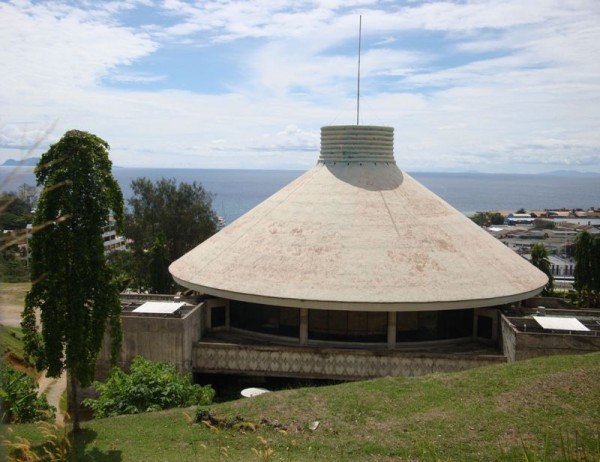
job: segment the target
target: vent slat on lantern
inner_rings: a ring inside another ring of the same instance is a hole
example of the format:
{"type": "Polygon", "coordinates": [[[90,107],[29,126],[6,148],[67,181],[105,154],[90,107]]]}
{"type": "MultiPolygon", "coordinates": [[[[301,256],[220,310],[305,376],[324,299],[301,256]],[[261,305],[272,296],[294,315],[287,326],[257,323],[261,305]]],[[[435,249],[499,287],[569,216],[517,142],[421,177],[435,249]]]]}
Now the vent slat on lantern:
{"type": "Polygon", "coordinates": [[[331,126],[321,128],[321,148],[319,162],[323,163],[338,162],[379,162],[394,163],[393,148],[393,128],[389,127],[361,126],[331,126]]]}

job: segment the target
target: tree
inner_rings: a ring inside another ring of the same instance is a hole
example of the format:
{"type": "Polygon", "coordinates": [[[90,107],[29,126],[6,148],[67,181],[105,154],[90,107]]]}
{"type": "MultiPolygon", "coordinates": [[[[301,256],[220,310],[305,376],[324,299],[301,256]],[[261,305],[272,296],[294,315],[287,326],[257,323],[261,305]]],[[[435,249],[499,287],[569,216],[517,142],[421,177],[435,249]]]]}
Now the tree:
{"type": "Polygon", "coordinates": [[[124,249],[106,254],[106,260],[113,274],[113,279],[120,293],[130,287],[133,279],[133,275],[135,271],[135,263],[132,257],[132,251],[124,249]]]}
{"type": "Polygon", "coordinates": [[[544,288],[542,294],[547,295],[551,293],[553,289],[553,278],[551,269],[551,265],[546,247],[541,243],[536,243],[531,250],[531,263],[548,276],[548,282],[544,288]]]}
{"type": "Polygon", "coordinates": [[[0,230],[23,230],[31,220],[32,216],[31,211],[31,207],[14,192],[10,192],[0,194],[0,230]]]}
{"type": "Polygon", "coordinates": [[[28,184],[24,183],[17,189],[17,197],[25,203],[26,203],[29,208],[29,212],[33,210],[37,201],[38,193],[37,188],[28,184]]]}
{"type": "Polygon", "coordinates": [[[31,207],[20,197],[19,193],[12,192],[0,193],[0,280],[3,282],[24,282],[29,281],[29,270],[27,264],[25,248],[26,238],[26,225],[32,221],[31,207]]]}
{"type": "Polygon", "coordinates": [[[159,234],[156,238],[154,243],[150,251],[150,291],[154,293],[167,293],[171,291],[173,285],[173,281],[168,270],[169,261],[168,260],[167,251],[162,234],[159,234]]]}
{"type": "Polygon", "coordinates": [[[556,228],[556,224],[554,221],[550,220],[545,220],[540,218],[536,218],[533,222],[533,227],[537,229],[554,229],[556,228]]]}
{"type": "Polygon", "coordinates": [[[574,285],[579,297],[580,302],[587,304],[588,307],[596,307],[600,306],[600,236],[591,234],[584,230],[582,233],[578,234],[575,240],[575,259],[576,263],[575,270],[575,281],[574,285]]]}
{"type": "Polygon", "coordinates": [[[96,361],[106,329],[109,324],[114,361],[120,347],[120,305],[119,294],[105,260],[101,228],[107,223],[111,212],[119,228],[122,224],[123,200],[121,190],[112,175],[107,143],[95,135],[71,129],[42,156],[35,171],[38,186],[43,186],[33,220],[34,232],[30,241],[32,286],[26,297],[22,323],[26,356],[34,360],[39,370],[47,368],[47,376],[58,377],[66,369],[70,385],[69,400],[75,433],[80,430],[79,422],[77,392],[78,386],[86,387],[93,381],[96,361]],[[36,320],[38,313],[41,325],[36,320]]]}
{"type": "MultiPolygon", "coordinates": [[[[217,217],[212,208],[212,196],[198,183],[177,183],[175,179],[161,179],[154,183],[144,177],[131,182],[133,196],[128,200],[131,210],[127,217],[125,229],[125,236],[131,239],[134,258],[138,268],[135,278],[140,282],[151,264],[152,254],[155,262],[163,257],[165,275],[169,264],[215,233],[217,229],[217,217]],[[159,235],[162,242],[159,247],[164,247],[164,252],[154,245],[159,235]]],[[[158,268],[154,267],[152,273],[159,274],[158,268]]],[[[146,279],[145,284],[157,286],[146,279]]]]}
{"type": "Polygon", "coordinates": [[[501,213],[497,212],[492,212],[488,214],[489,216],[490,221],[492,225],[500,225],[504,224],[505,219],[503,215],[501,213]]]}
{"type": "Polygon", "coordinates": [[[501,213],[497,212],[478,212],[469,218],[479,226],[502,225],[505,221],[504,217],[501,213]]]}

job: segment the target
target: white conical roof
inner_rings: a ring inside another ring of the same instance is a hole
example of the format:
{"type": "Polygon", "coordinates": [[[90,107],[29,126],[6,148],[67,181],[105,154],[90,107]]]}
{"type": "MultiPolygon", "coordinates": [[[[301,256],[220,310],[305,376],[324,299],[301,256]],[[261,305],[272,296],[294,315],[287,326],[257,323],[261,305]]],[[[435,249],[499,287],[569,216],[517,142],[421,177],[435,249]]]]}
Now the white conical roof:
{"type": "Polygon", "coordinates": [[[393,157],[393,129],[386,127],[352,126],[336,126],[322,128],[321,158],[316,166],[172,264],[170,271],[177,283],[200,292],[232,299],[272,305],[347,310],[404,311],[466,308],[497,305],[531,297],[539,293],[547,282],[545,275],[397,167],[393,157]]]}

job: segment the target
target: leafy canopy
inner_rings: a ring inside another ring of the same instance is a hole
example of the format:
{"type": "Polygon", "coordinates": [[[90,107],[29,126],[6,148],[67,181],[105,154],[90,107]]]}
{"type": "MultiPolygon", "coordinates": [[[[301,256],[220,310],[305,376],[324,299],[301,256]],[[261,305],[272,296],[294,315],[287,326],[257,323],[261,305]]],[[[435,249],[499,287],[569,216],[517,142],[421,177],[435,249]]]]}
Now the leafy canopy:
{"type": "Polygon", "coordinates": [[[505,219],[501,213],[497,212],[478,212],[469,218],[479,226],[500,225],[504,224],[505,219]]]}
{"type": "Polygon", "coordinates": [[[106,325],[110,323],[114,356],[118,352],[120,339],[120,304],[118,291],[112,281],[112,274],[105,261],[102,233],[111,213],[119,227],[123,217],[123,199],[121,191],[111,172],[111,163],[108,156],[109,145],[97,136],[81,131],[73,130],[68,132],[42,156],[35,172],[38,186],[42,186],[33,221],[33,234],[30,241],[32,288],[27,295],[22,323],[26,355],[35,360],[38,369],[48,368],[47,376],[58,377],[65,368],[73,379],[86,386],[92,383],[97,356],[102,342],[106,325]],[[36,317],[39,312],[41,327],[37,325],[36,317]]]}
{"type": "Polygon", "coordinates": [[[589,307],[600,307],[600,235],[593,235],[586,231],[577,235],[575,242],[575,258],[576,262],[575,271],[575,287],[581,303],[589,307]]]}
{"type": "Polygon", "coordinates": [[[125,235],[133,241],[132,247],[135,269],[132,278],[139,289],[148,289],[152,292],[166,292],[172,290],[173,286],[168,270],[169,264],[214,234],[217,229],[217,217],[212,208],[212,196],[198,183],[179,183],[174,179],[161,179],[153,183],[144,177],[131,182],[133,194],[129,200],[130,210],[126,220],[125,235]]]}
{"type": "Polygon", "coordinates": [[[88,399],[83,402],[94,411],[95,418],[110,417],[123,414],[132,414],[148,412],[176,407],[185,407],[195,405],[206,405],[211,403],[215,393],[210,385],[202,386],[191,383],[190,374],[179,374],[174,365],[169,363],[153,362],[138,356],[133,359],[129,375],[120,369],[114,368],[105,383],[94,382],[94,386],[101,395],[96,399],[88,399]]]}

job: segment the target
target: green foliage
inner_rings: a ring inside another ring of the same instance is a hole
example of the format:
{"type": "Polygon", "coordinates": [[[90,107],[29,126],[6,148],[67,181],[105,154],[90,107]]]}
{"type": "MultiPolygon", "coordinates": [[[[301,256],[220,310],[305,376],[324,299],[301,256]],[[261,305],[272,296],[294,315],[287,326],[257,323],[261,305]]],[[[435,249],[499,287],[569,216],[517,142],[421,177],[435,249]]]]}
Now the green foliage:
{"type": "Polygon", "coordinates": [[[189,375],[179,374],[173,364],[150,361],[138,356],[133,361],[131,365],[131,372],[128,374],[117,368],[113,369],[105,383],[95,382],[94,386],[100,393],[99,399],[86,399],[84,403],[92,409],[96,417],[107,417],[125,414],[134,414],[154,411],[176,407],[184,407],[194,405],[205,405],[211,403],[215,392],[209,385],[203,387],[192,383],[189,375]]]}
{"type": "Polygon", "coordinates": [[[108,253],[106,256],[106,261],[112,272],[113,276],[113,280],[117,287],[119,292],[121,292],[131,286],[134,276],[136,266],[133,252],[130,250],[121,250],[108,253]]]}
{"type": "Polygon", "coordinates": [[[0,230],[14,230],[25,229],[27,224],[31,222],[32,218],[31,207],[28,203],[19,197],[17,193],[13,192],[9,192],[0,194],[0,230]]]}
{"type": "Polygon", "coordinates": [[[499,225],[504,224],[505,218],[501,213],[497,212],[478,212],[469,218],[478,225],[481,226],[499,225]]]}
{"type": "Polygon", "coordinates": [[[28,184],[24,183],[18,189],[16,194],[19,199],[26,204],[30,213],[35,207],[38,197],[38,191],[36,187],[28,184]]]}
{"type": "Polygon", "coordinates": [[[11,283],[28,282],[30,279],[30,273],[25,259],[20,257],[17,251],[11,248],[0,251],[0,282],[11,283]]]}
{"type": "MultiPolygon", "coordinates": [[[[31,206],[19,197],[18,193],[12,192],[0,194],[0,281],[5,282],[22,282],[29,281],[30,275],[24,253],[22,254],[17,244],[25,243],[25,229],[27,225],[32,219],[31,206]],[[3,230],[10,231],[6,233],[2,233],[3,230]]],[[[21,187],[27,187],[32,188],[27,185],[21,187]]]]}
{"type": "Polygon", "coordinates": [[[533,222],[533,227],[537,229],[554,229],[556,228],[556,224],[554,221],[550,220],[543,220],[545,219],[536,218],[533,222]]]}
{"type": "Polygon", "coordinates": [[[154,183],[144,177],[133,181],[131,185],[133,196],[128,200],[131,210],[127,217],[125,225],[125,236],[132,239],[133,258],[135,263],[135,269],[130,277],[138,289],[148,289],[154,292],[160,292],[160,289],[173,290],[172,282],[167,288],[163,288],[164,276],[168,274],[168,265],[215,233],[217,229],[217,217],[212,208],[212,197],[201,185],[195,182],[191,184],[185,182],[177,184],[175,179],[161,179],[154,183]],[[151,278],[147,270],[152,267],[151,278]]]}
{"type": "Polygon", "coordinates": [[[589,307],[600,307],[600,236],[590,234],[586,230],[577,236],[575,242],[575,258],[576,262],[575,271],[575,281],[574,286],[577,292],[579,299],[579,303],[589,307]]]}
{"type": "Polygon", "coordinates": [[[38,386],[35,380],[32,376],[16,370],[7,365],[3,364],[0,367],[0,397],[2,402],[0,420],[3,423],[26,423],[38,421],[48,421],[53,420],[56,411],[54,407],[48,404],[45,396],[38,397],[37,392],[38,386]]]}
{"type": "Polygon", "coordinates": [[[167,253],[167,249],[162,234],[159,234],[156,238],[150,250],[150,291],[154,293],[169,293],[173,287],[173,281],[168,270],[169,261],[167,253]]]}
{"type": "MultiPolygon", "coordinates": [[[[111,331],[113,359],[120,349],[120,299],[111,272],[105,261],[102,230],[112,212],[118,228],[122,223],[123,201],[121,190],[112,175],[107,143],[96,136],[85,132],[73,130],[68,132],[42,156],[35,172],[38,186],[42,187],[33,222],[34,231],[30,242],[32,287],[26,297],[22,323],[27,357],[34,359],[39,370],[47,368],[47,376],[58,377],[66,369],[70,375],[72,390],[76,390],[77,383],[87,387],[93,380],[96,360],[108,323],[111,331]],[[41,333],[37,324],[38,313],[41,321],[41,333]]],[[[73,392],[72,405],[74,430],[78,431],[79,424],[76,409],[76,399],[73,392]]]]}
{"type": "Polygon", "coordinates": [[[525,209],[523,208],[521,208],[519,209],[514,213],[520,214],[524,214],[527,213],[525,209]]]}
{"type": "Polygon", "coordinates": [[[553,291],[554,285],[553,286],[554,279],[552,275],[551,269],[551,265],[546,247],[541,243],[536,243],[531,250],[531,263],[548,276],[548,282],[544,288],[543,295],[549,295],[553,291]]]}

